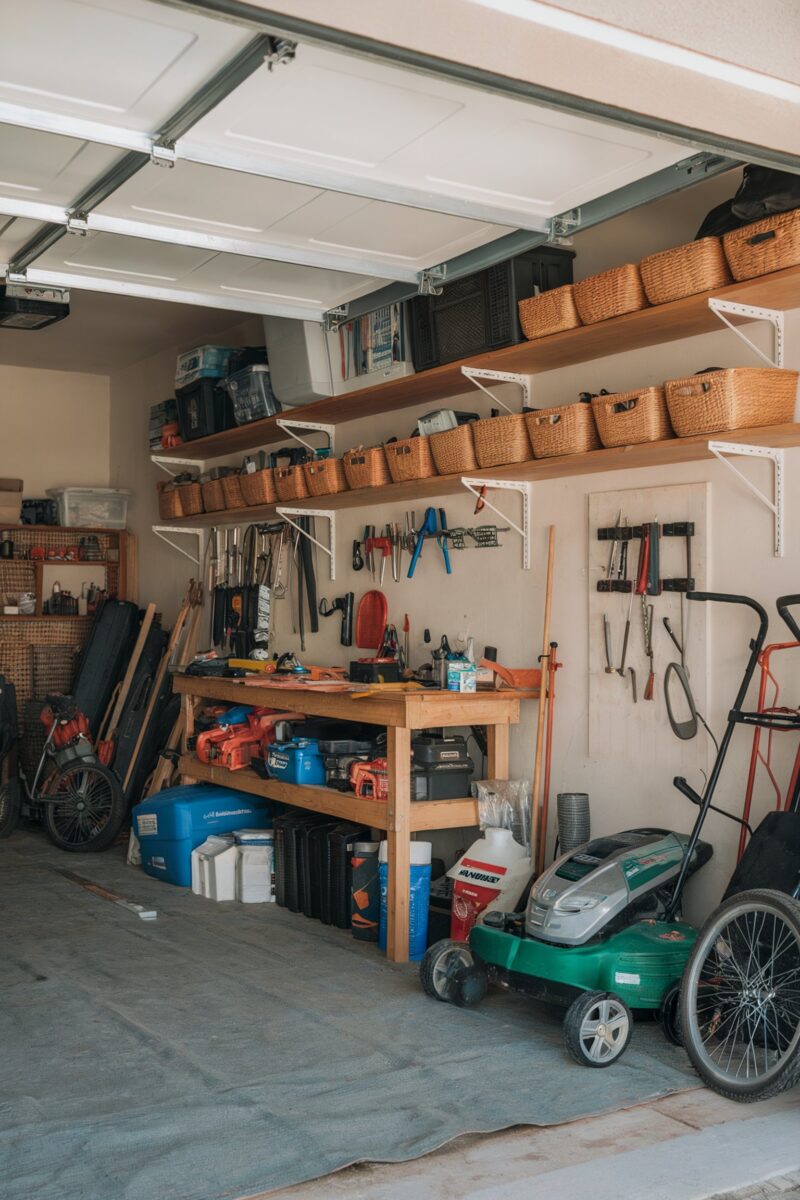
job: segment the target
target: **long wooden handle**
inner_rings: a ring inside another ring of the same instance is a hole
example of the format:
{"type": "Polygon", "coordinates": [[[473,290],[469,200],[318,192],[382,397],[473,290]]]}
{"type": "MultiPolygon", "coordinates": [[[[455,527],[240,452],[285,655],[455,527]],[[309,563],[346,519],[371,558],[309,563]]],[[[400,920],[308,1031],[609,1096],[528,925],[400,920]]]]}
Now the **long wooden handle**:
{"type": "Polygon", "coordinates": [[[106,736],[109,740],[116,732],[133,679],[155,616],[156,605],[152,603],[147,606],[134,647],[125,672],[107,728],[106,736]]]}
{"type": "Polygon", "coordinates": [[[542,817],[540,792],[543,744],[548,686],[548,673],[546,667],[549,662],[550,648],[550,625],[552,598],[555,537],[555,526],[550,526],[549,533],[542,649],[540,662],[541,676],[534,763],[532,795],[532,819],[535,831],[535,853],[537,864],[542,856],[542,847],[545,837],[545,831],[541,829],[542,817]]]}
{"type": "Polygon", "coordinates": [[[134,749],[123,783],[123,790],[127,790],[134,772],[148,726],[162,685],[177,643],[180,637],[189,612],[189,602],[185,601],[179,613],[171,632],[170,638],[164,652],[151,688],[147,706],[134,749]]]}

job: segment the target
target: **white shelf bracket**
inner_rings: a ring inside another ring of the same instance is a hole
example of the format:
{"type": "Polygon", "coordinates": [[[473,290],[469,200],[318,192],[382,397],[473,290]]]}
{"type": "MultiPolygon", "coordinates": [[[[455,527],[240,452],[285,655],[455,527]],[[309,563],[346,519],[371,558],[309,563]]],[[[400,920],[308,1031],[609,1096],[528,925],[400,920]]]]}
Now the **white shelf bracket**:
{"type": "Polygon", "coordinates": [[[784,490],[784,451],[780,449],[751,445],[716,441],[709,441],[708,448],[711,453],[730,470],[735,474],[740,481],[750,491],[774,514],[774,555],[781,558],[784,554],[785,539],[784,490]],[[729,455],[769,459],[773,466],[773,499],[769,498],[731,462],[724,456],[729,455]]]}
{"type": "Polygon", "coordinates": [[[182,472],[171,469],[173,465],[198,468],[199,464],[199,460],[177,458],[173,457],[164,457],[153,454],[150,461],[173,478],[182,472]]]}
{"type": "Polygon", "coordinates": [[[181,527],[162,525],[153,525],[152,529],[153,533],[173,549],[187,558],[193,563],[199,567],[201,563],[202,540],[205,530],[201,528],[181,527]],[[185,535],[196,536],[198,540],[198,552],[197,556],[191,553],[172,539],[169,535],[185,535]]]}
{"type": "Polygon", "coordinates": [[[784,363],[784,349],[785,335],[783,311],[741,304],[736,302],[712,297],[708,301],[709,307],[719,320],[735,333],[754,353],[770,366],[782,367],[784,363]],[[752,320],[767,321],[773,328],[773,353],[771,357],[766,354],[748,338],[740,326],[734,325],[728,316],[738,316],[752,320]]]}
{"type": "Polygon", "coordinates": [[[530,569],[531,563],[530,538],[531,522],[531,484],[525,481],[492,479],[461,476],[461,483],[473,496],[510,526],[523,540],[523,569],[530,569]],[[489,500],[482,489],[497,489],[519,492],[522,502],[522,526],[518,524],[489,500]]]}
{"type": "Polygon", "coordinates": [[[331,456],[334,452],[335,438],[335,425],[299,420],[293,420],[285,418],[276,418],[276,423],[288,436],[302,445],[307,449],[315,453],[317,448],[296,433],[296,430],[323,432],[328,438],[331,456]]]}
{"type": "Polygon", "coordinates": [[[512,415],[516,411],[501,400],[488,388],[480,380],[487,379],[496,382],[504,382],[517,384],[522,390],[522,407],[532,407],[533,385],[533,376],[518,373],[498,371],[489,369],[461,366],[462,375],[491,398],[493,402],[512,415]]]}
{"type": "Polygon", "coordinates": [[[306,509],[277,506],[276,513],[301,535],[305,537],[325,553],[329,557],[330,575],[330,580],[335,581],[335,552],[336,516],[335,511],[329,510],[306,509]],[[326,545],[319,541],[316,537],[302,529],[292,518],[295,517],[322,517],[328,521],[328,544],[326,545]]]}

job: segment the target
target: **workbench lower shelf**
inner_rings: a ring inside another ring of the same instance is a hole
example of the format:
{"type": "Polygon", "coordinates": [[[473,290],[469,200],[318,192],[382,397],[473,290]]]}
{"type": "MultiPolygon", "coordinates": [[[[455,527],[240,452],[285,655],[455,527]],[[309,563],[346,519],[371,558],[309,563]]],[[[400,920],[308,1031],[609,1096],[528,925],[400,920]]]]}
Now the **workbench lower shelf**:
{"type": "MultiPolygon", "coordinates": [[[[384,831],[388,828],[387,807],[385,803],[324,787],[301,786],[264,778],[248,768],[233,772],[225,768],[203,763],[190,754],[180,758],[179,771],[182,777],[238,789],[251,794],[362,824],[384,831]]],[[[410,832],[474,826],[478,824],[477,802],[469,797],[456,799],[412,802],[410,806],[410,832]]]]}

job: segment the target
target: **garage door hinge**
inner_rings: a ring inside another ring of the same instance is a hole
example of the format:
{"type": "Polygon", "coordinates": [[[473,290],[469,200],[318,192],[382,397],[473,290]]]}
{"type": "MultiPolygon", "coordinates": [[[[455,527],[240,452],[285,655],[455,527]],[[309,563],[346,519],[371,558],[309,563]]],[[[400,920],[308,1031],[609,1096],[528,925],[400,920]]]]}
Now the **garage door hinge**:
{"type": "Polygon", "coordinates": [[[66,228],[66,232],[79,236],[85,236],[88,232],[88,214],[81,211],[76,211],[67,213],[66,228]]]}
{"type": "Polygon", "coordinates": [[[324,332],[336,332],[340,326],[347,320],[349,304],[344,304],[327,311],[323,314],[322,323],[324,332]]]}
{"type": "Polygon", "coordinates": [[[418,277],[418,294],[422,296],[438,296],[442,294],[447,268],[446,264],[442,264],[437,266],[421,271],[418,277]]]}
{"type": "Polygon", "coordinates": [[[581,212],[580,207],[555,216],[549,223],[549,240],[553,240],[566,237],[575,232],[581,226],[581,212]]]}
{"type": "Polygon", "coordinates": [[[268,67],[271,72],[273,68],[276,64],[286,64],[294,60],[297,48],[297,43],[288,39],[274,37],[270,39],[270,52],[266,55],[264,60],[268,67]]]}
{"type": "Polygon", "coordinates": [[[169,168],[174,168],[176,160],[176,152],[174,143],[168,142],[156,142],[151,145],[150,155],[151,161],[154,165],[169,168]]]}

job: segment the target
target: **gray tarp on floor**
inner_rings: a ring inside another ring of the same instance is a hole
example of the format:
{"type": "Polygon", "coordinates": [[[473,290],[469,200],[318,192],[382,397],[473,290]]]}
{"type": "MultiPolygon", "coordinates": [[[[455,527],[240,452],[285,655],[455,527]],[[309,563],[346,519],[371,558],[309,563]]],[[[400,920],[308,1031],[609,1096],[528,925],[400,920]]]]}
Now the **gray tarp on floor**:
{"type": "Polygon", "coordinates": [[[490,1131],[518,1124],[552,1124],[641,1102],[656,1095],[696,1085],[681,1052],[665,1043],[656,1025],[639,1025],[627,1056],[612,1069],[592,1072],[565,1059],[557,1012],[494,991],[477,1010],[459,1010],[428,999],[420,992],[414,967],[389,965],[377,951],[315,921],[270,906],[217,905],[126,868],[119,851],[81,857],[62,854],[41,837],[20,832],[0,846],[1,963],[0,968],[0,1176],[4,1200],[215,1200],[286,1186],[361,1160],[397,1161],[418,1156],[467,1131],[490,1131]],[[159,910],[151,924],[63,879],[54,868],[66,867],[159,910]]]}

